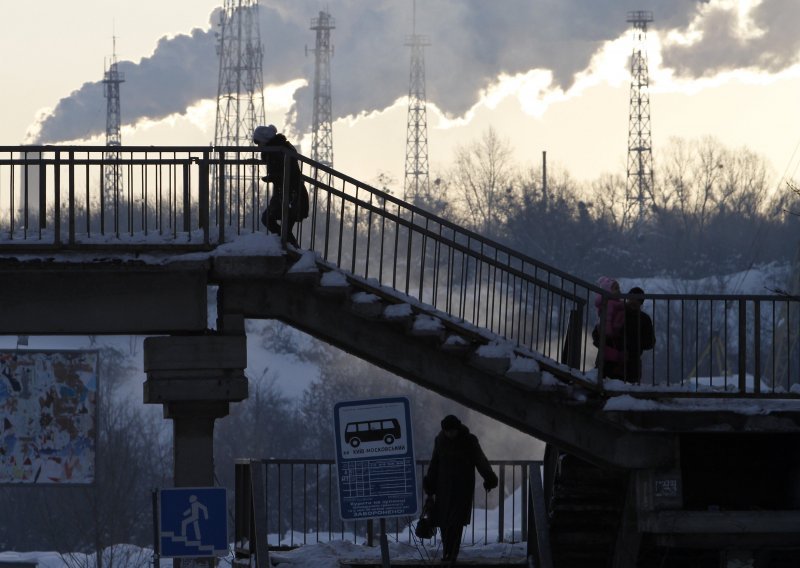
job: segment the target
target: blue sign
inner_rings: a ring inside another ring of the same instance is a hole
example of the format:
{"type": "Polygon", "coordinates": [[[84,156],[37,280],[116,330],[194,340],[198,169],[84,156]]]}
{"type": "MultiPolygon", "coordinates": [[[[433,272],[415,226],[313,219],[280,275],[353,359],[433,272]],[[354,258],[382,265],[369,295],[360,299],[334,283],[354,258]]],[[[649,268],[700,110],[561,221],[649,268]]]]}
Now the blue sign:
{"type": "Polygon", "coordinates": [[[337,471],[341,519],[348,520],[416,515],[418,509],[416,485],[416,476],[409,400],[404,397],[396,397],[336,403],[334,410],[334,427],[337,456],[337,471]]]}
{"type": "Polygon", "coordinates": [[[162,489],[159,493],[159,535],[160,553],[162,557],[207,557],[228,554],[227,529],[227,501],[225,489],[212,487],[200,488],[182,488],[162,489]]]}

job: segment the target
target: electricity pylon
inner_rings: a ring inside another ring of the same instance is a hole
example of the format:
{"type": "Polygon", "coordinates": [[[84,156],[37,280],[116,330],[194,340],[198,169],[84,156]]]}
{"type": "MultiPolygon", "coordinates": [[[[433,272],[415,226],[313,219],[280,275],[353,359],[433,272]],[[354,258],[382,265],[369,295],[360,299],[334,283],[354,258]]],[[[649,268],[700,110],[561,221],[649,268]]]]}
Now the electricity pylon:
{"type": "MultiPolygon", "coordinates": [[[[256,126],[265,124],[262,60],[263,56],[258,15],[258,0],[225,0],[220,16],[217,49],[220,61],[218,87],[214,144],[216,147],[252,145],[252,134],[256,126]]],[[[241,219],[241,224],[236,227],[237,232],[247,225],[254,229],[258,226],[258,220],[262,204],[266,202],[266,195],[262,199],[259,182],[258,164],[246,167],[228,166],[224,172],[216,172],[213,178],[212,199],[216,204],[221,180],[224,176],[229,210],[239,213],[231,218],[241,219]]]]}
{"type": "Polygon", "coordinates": [[[305,51],[307,55],[310,50],[315,56],[314,97],[311,158],[329,167],[333,167],[332,108],[330,62],[333,52],[330,37],[330,31],[335,28],[335,22],[328,12],[321,10],[318,17],[312,19],[310,29],[316,31],[316,45],[314,49],[305,51]]]}
{"type": "Polygon", "coordinates": [[[410,83],[408,101],[405,170],[403,200],[412,199],[420,195],[428,196],[429,190],[429,174],[427,128],[425,70],[424,48],[430,45],[428,37],[416,34],[416,2],[414,2],[413,13],[412,35],[407,38],[406,45],[411,47],[410,83]]]}
{"type": "Polygon", "coordinates": [[[628,11],[627,22],[632,23],[634,44],[631,60],[631,75],[627,171],[627,198],[635,203],[628,203],[636,208],[634,226],[640,226],[644,219],[646,211],[646,202],[651,199],[654,179],[652,150],[648,63],[646,47],[647,24],[653,21],[653,13],[646,11],[628,11]]]}
{"type": "MultiPolygon", "coordinates": [[[[106,125],[106,147],[119,147],[121,143],[121,121],[120,84],[125,81],[123,73],[119,72],[116,54],[116,37],[112,36],[113,49],[111,58],[105,71],[103,80],[104,90],[104,95],[107,100],[106,125]]],[[[114,200],[114,210],[117,211],[117,201],[121,192],[122,175],[120,166],[111,162],[118,159],[118,152],[109,150],[105,154],[106,163],[103,169],[103,188],[102,192],[103,198],[114,200]]],[[[101,224],[105,216],[101,215],[101,224]]]]}
{"type": "Polygon", "coordinates": [[[219,146],[237,146],[250,144],[253,130],[265,122],[262,65],[263,51],[260,38],[260,30],[258,18],[258,0],[225,0],[220,16],[217,50],[220,61],[214,145],[219,146]]]}

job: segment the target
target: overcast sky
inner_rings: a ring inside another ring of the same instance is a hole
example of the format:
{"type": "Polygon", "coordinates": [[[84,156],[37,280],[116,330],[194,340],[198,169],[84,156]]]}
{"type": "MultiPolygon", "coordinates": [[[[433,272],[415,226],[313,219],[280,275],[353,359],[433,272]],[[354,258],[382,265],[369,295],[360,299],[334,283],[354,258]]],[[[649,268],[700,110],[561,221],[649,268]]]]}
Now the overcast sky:
{"type": "MultiPolygon", "coordinates": [[[[654,154],[674,135],[688,138],[711,135],[732,148],[746,145],[769,159],[777,178],[795,173],[800,115],[797,102],[800,89],[799,42],[800,1],[792,0],[449,0],[417,0],[417,31],[431,38],[426,57],[430,162],[433,177],[446,170],[458,145],[477,139],[491,126],[514,146],[518,163],[538,164],[545,149],[549,160],[582,180],[625,171],[632,34],[626,19],[627,10],[650,10],[655,19],[648,33],[654,154]]],[[[2,1],[6,26],[1,38],[3,89],[2,145],[37,142],[104,142],[105,106],[100,80],[116,34],[117,53],[126,81],[121,85],[123,144],[207,144],[212,140],[219,64],[215,52],[217,12],[223,0],[39,0],[35,2],[2,1]]],[[[370,182],[382,171],[402,182],[410,53],[404,42],[412,29],[412,1],[406,0],[261,0],[260,12],[268,122],[293,129],[306,152],[313,60],[304,50],[315,43],[309,21],[326,5],[334,18],[332,74],[335,168],[370,182]]]]}

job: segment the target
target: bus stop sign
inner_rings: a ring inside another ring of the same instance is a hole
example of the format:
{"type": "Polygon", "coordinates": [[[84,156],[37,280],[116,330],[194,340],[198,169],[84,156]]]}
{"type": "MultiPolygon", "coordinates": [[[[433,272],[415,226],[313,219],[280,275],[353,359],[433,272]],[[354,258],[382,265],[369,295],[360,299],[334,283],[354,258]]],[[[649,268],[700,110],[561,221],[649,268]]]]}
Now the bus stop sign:
{"type": "Polygon", "coordinates": [[[416,476],[409,402],[406,397],[394,397],[336,403],[334,410],[334,424],[340,515],[343,520],[417,515],[417,503],[416,476]]]}

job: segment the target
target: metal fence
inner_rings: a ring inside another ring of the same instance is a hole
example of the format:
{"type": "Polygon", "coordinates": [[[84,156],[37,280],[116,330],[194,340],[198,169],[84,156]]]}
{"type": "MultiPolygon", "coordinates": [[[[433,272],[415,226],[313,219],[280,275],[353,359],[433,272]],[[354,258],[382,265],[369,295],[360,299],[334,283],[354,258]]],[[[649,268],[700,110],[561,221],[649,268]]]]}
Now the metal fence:
{"type": "MultiPolygon", "coordinates": [[[[613,298],[608,292],[305,157],[284,155],[284,159],[296,159],[310,194],[311,215],[294,230],[302,249],[315,251],[320,260],[375,288],[385,287],[401,299],[482,341],[510,342],[519,352],[532,351],[593,376],[598,348],[612,342],[601,325],[596,347],[591,332],[613,298]],[[602,298],[599,314],[594,302],[597,295],[602,298]]],[[[269,198],[269,187],[260,181],[260,148],[165,147],[81,147],[25,146],[0,148],[0,254],[60,250],[207,250],[245,234],[261,231],[260,214],[269,198]]],[[[800,396],[800,305],[797,297],[678,294],[645,294],[644,311],[653,319],[656,348],[643,354],[641,378],[623,373],[618,377],[659,391],[720,396],[800,396]]],[[[596,389],[612,384],[599,381],[596,389]]]]}
{"type": "MultiPolygon", "coordinates": [[[[338,486],[334,460],[295,460],[281,459],[247,460],[236,460],[236,512],[237,540],[244,538],[250,540],[251,524],[258,526],[258,534],[252,537],[263,542],[271,549],[293,548],[301,545],[338,540],[350,540],[355,543],[372,544],[377,537],[372,520],[356,521],[342,521],[339,515],[338,486]],[[251,511],[248,502],[241,495],[248,495],[251,487],[258,503],[251,511]],[[253,480],[259,486],[247,485],[253,480]]],[[[471,525],[466,528],[463,542],[475,545],[503,542],[524,542],[528,534],[528,482],[531,468],[540,468],[541,463],[534,461],[489,461],[499,478],[498,489],[487,493],[480,484],[476,484],[471,525]]],[[[398,542],[414,543],[413,527],[418,517],[402,517],[387,519],[387,535],[398,542]]],[[[418,500],[420,507],[423,500],[421,482],[429,462],[425,460],[417,460],[418,500]]]]}

